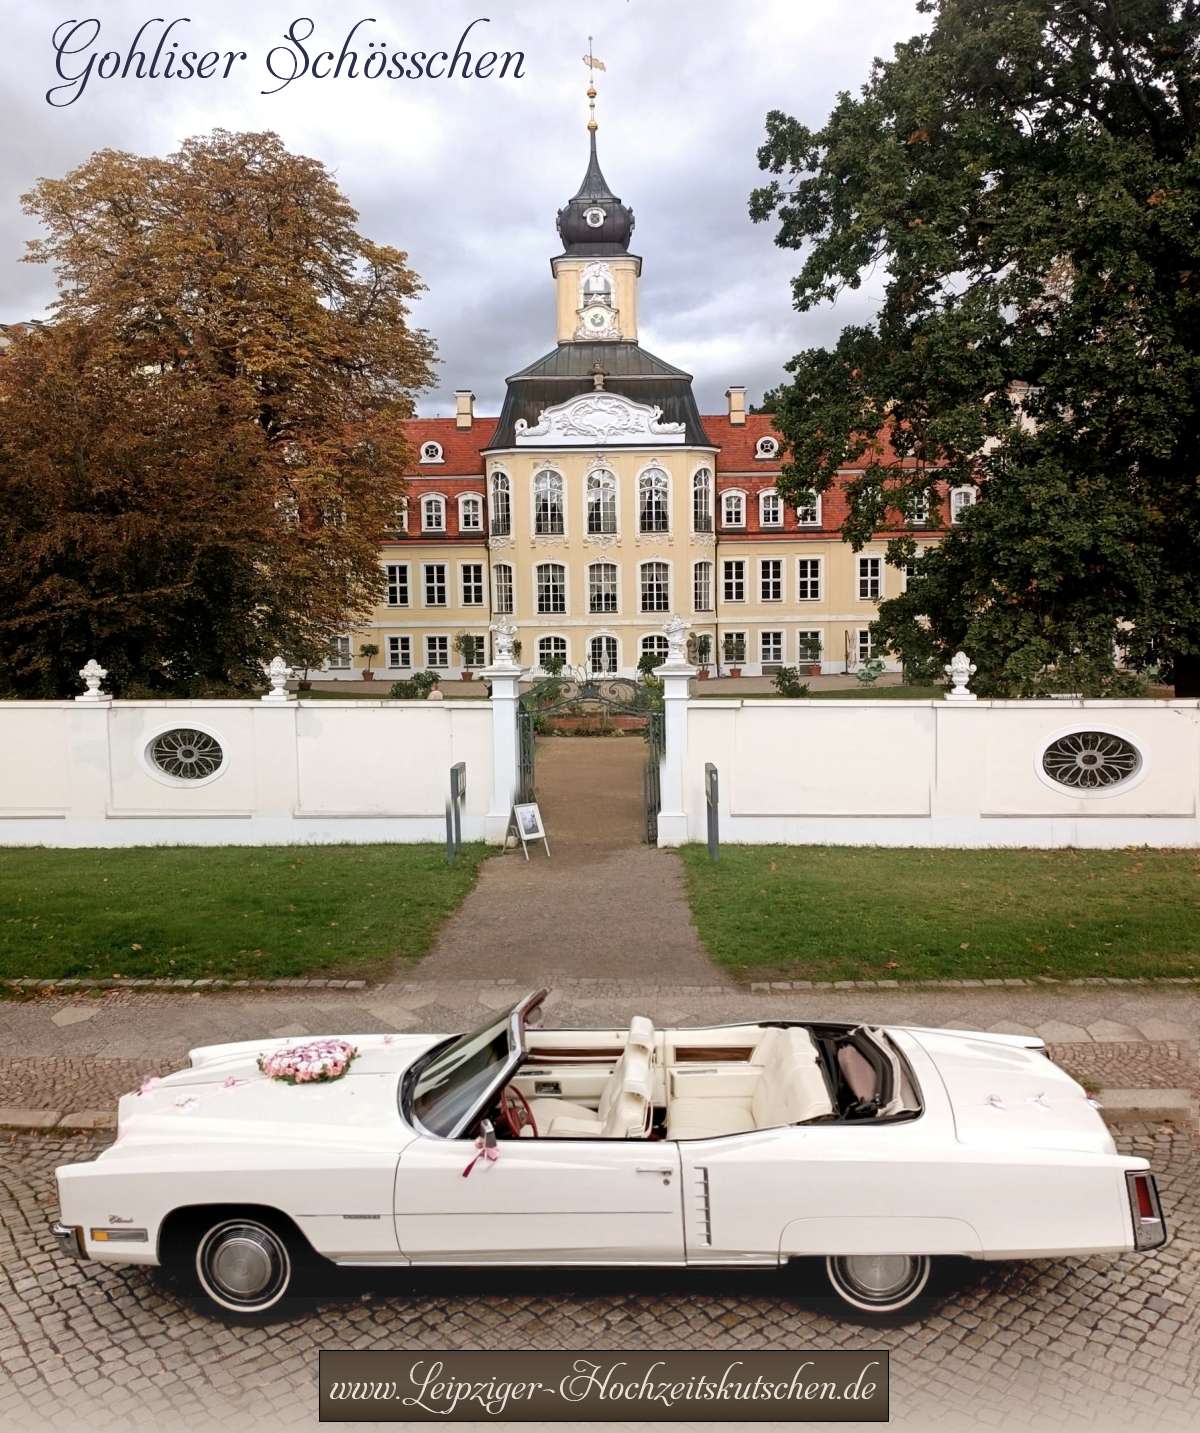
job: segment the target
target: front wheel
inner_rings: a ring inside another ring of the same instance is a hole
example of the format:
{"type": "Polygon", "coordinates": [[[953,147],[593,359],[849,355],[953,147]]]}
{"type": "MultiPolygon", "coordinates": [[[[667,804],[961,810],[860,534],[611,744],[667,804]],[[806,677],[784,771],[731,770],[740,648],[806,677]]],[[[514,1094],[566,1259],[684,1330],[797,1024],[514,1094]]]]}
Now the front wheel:
{"type": "Polygon", "coordinates": [[[195,1245],[193,1271],[199,1290],[222,1311],[243,1317],[266,1314],[296,1292],[298,1251],[280,1228],[256,1216],[235,1216],[221,1219],[202,1229],[195,1245]]]}
{"type": "Polygon", "coordinates": [[[847,1256],[829,1256],[826,1260],[826,1273],[834,1292],[847,1304],[860,1311],[875,1314],[889,1314],[907,1308],[920,1298],[930,1278],[933,1260],[928,1256],[871,1254],[847,1256]]]}

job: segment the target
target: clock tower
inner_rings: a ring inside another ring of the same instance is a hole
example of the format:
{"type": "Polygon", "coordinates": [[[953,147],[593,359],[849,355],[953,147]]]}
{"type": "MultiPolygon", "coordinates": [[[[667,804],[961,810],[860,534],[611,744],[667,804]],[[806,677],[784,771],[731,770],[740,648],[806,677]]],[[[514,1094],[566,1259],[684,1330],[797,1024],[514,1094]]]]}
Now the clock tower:
{"type": "Polygon", "coordinates": [[[593,113],[588,125],[590,150],[588,167],[578,191],[558,213],[557,226],[564,251],[551,261],[557,288],[557,342],[637,342],[637,290],[642,261],[627,248],[634,228],[634,213],[611,191],[599,165],[594,112],[595,88],[590,85],[588,93],[593,113]]]}

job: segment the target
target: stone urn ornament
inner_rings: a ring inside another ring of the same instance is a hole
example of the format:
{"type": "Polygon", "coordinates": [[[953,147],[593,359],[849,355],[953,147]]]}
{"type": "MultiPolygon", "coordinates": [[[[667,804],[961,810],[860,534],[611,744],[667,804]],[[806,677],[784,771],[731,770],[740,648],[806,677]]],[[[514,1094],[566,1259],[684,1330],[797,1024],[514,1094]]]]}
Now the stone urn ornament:
{"type": "Polygon", "coordinates": [[[957,651],[951,661],[944,665],[944,670],[950,678],[952,686],[945,699],[954,702],[976,702],[977,696],[968,690],[968,682],[977,669],[976,664],[972,663],[964,652],[957,651]]]}

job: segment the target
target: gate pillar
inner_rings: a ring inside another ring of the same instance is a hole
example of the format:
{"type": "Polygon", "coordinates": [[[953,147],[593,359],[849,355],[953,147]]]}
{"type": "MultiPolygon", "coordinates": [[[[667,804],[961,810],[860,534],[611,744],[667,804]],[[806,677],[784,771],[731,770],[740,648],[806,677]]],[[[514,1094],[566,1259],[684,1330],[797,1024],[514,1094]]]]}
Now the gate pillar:
{"type": "Polygon", "coordinates": [[[495,661],[478,675],[491,683],[492,743],[492,787],[484,829],[485,842],[494,845],[503,845],[519,780],[518,721],[519,683],[523,672],[513,653],[513,639],[516,629],[508,622],[496,626],[495,661]]]}
{"type": "MultiPolygon", "coordinates": [[[[672,847],[685,844],[688,839],[684,784],[687,752],[688,705],[691,681],[699,670],[686,661],[682,640],[671,641],[668,661],[654,670],[654,675],[662,679],[664,687],[664,749],[662,757],[660,785],[661,805],[658,817],[658,847],[672,847]]],[[[667,624],[668,639],[677,635],[667,624]]]]}

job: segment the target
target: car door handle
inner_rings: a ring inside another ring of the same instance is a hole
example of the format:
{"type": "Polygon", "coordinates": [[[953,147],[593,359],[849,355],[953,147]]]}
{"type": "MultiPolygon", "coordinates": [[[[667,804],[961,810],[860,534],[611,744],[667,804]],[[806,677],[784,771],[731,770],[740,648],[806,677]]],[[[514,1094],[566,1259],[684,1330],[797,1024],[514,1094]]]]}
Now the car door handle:
{"type": "Polygon", "coordinates": [[[656,1174],[668,1179],[673,1175],[675,1169],[671,1166],[640,1166],[635,1168],[637,1173],[645,1173],[656,1174]]]}

